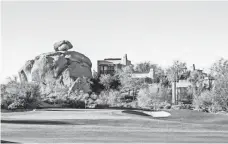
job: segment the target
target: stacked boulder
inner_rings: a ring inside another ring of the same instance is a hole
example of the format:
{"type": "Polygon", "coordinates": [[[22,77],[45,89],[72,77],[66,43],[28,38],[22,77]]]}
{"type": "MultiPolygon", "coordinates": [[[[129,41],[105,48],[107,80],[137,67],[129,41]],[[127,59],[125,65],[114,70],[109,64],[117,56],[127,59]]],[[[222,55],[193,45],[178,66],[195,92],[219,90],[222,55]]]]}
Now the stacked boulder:
{"type": "MultiPolygon", "coordinates": [[[[90,78],[92,77],[92,73],[91,70],[92,64],[89,58],[82,54],[78,52],[74,51],[68,51],[73,48],[73,46],[70,42],[66,40],[61,41],[54,44],[54,52],[50,52],[41,54],[37,56],[33,59],[32,60],[28,60],[25,64],[19,71],[19,75],[21,82],[37,82],[41,85],[41,89],[45,89],[50,83],[56,85],[61,85],[67,87],[73,91],[73,90],[77,88],[77,84],[79,80],[77,82],[76,80],[83,77],[90,78]]],[[[90,89],[86,88],[85,87],[84,92],[88,92],[89,90],[90,89]]]]}

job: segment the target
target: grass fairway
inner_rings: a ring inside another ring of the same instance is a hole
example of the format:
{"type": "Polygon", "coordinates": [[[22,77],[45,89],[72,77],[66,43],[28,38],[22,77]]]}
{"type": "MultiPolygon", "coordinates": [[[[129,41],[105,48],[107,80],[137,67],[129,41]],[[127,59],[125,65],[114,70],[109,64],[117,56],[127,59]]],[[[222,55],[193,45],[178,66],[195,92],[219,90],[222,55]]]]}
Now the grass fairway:
{"type": "Polygon", "coordinates": [[[211,143],[228,142],[228,115],[222,115],[210,114],[187,110],[183,110],[169,111],[173,115],[168,118],[157,119],[137,113],[125,111],[123,114],[122,110],[110,110],[112,109],[104,110],[97,110],[60,109],[48,110],[44,110],[28,112],[2,113],[2,117],[1,132],[2,140],[10,142],[31,143],[74,143],[79,142],[83,143],[88,142],[93,143],[98,142],[103,143],[110,142],[119,143],[117,142],[131,143],[135,142],[139,143],[144,142],[199,142],[211,143]]]}

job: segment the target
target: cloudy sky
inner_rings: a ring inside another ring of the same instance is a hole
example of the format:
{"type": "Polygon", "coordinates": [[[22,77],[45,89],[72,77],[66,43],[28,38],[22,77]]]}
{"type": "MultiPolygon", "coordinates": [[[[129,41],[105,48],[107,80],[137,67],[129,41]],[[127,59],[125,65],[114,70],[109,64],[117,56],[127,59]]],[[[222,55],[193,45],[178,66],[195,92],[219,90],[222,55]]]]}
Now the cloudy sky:
{"type": "Polygon", "coordinates": [[[187,62],[188,66],[196,63],[196,68],[207,68],[215,61],[222,57],[228,59],[228,2],[131,2],[78,2],[74,1],[68,2],[42,2],[2,2],[1,7],[2,44],[1,51],[1,80],[8,76],[15,74],[26,61],[42,53],[53,51],[53,43],[57,41],[65,39],[70,41],[74,46],[73,50],[83,53],[90,58],[93,64],[93,69],[96,69],[97,60],[103,59],[107,57],[121,57],[127,52],[128,58],[134,63],[145,61],[150,61],[159,65],[166,67],[172,64],[173,60],[181,60],[187,62]]]}

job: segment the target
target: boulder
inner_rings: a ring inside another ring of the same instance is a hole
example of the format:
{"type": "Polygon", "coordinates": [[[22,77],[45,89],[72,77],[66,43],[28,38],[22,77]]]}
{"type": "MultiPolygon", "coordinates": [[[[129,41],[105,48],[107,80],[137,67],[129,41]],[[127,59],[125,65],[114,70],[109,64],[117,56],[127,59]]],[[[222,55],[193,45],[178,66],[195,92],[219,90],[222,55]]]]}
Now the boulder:
{"type": "MultiPolygon", "coordinates": [[[[44,89],[48,89],[50,90],[53,88],[50,88],[50,84],[55,85],[61,85],[70,88],[72,87],[72,91],[77,88],[75,80],[80,77],[92,78],[92,74],[91,70],[92,64],[89,58],[82,54],[78,52],[72,51],[58,51],[54,52],[44,53],[40,55],[39,55],[32,60],[27,61],[23,67],[19,70],[19,77],[21,81],[22,82],[26,81],[27,82],[37,82],[40,84],[42,91],[43,89],[43,94],[48,92],[44,92],[44,89]]],[[[87,87],[86,87],[84,91],[88,92],[87,87]]]]}
{"type": "Polygon", "coordinates": [[[28,60],[28,62],[27,60],[25,64],[19,71],[20,74],[19,77],[22,81],[31,81],[31,72],[34,62],[34,60],[28,60]]]}
{"type": "Polygon", "coordinates": [[[56,42],[54,45],[54,50],[57,51],[68,51],[68,50],[73,48],[73,45],[67,40],[61,40],[63,41],[56,42]]]}

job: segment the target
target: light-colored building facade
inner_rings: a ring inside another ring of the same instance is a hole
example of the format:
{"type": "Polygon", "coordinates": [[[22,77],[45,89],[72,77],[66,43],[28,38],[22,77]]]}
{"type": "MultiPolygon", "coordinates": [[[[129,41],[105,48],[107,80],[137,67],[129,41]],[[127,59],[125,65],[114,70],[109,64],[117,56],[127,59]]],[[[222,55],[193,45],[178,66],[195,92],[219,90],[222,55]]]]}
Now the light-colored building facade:
{"type": "Polygon", "coordinates": [[[149,78],[154,79],[154,70],[153,69],[149,69],[151,70],[147,73],[140,73],[136,72],[132,74],[132,77],[135,78],[149,78]]]}
{"type": "Polygon", "coordinates": [[[97,63],[97,69],[98,75],[105,74],[111,74],[111,75],[115,73],[116,70],[117,72],[117,70],[129,65],[131,65],[131,61],[127,59],[127,54],[126,54],[122,57],[124,58],[106,58],[103,60],[98,60],[97,63]]]}

